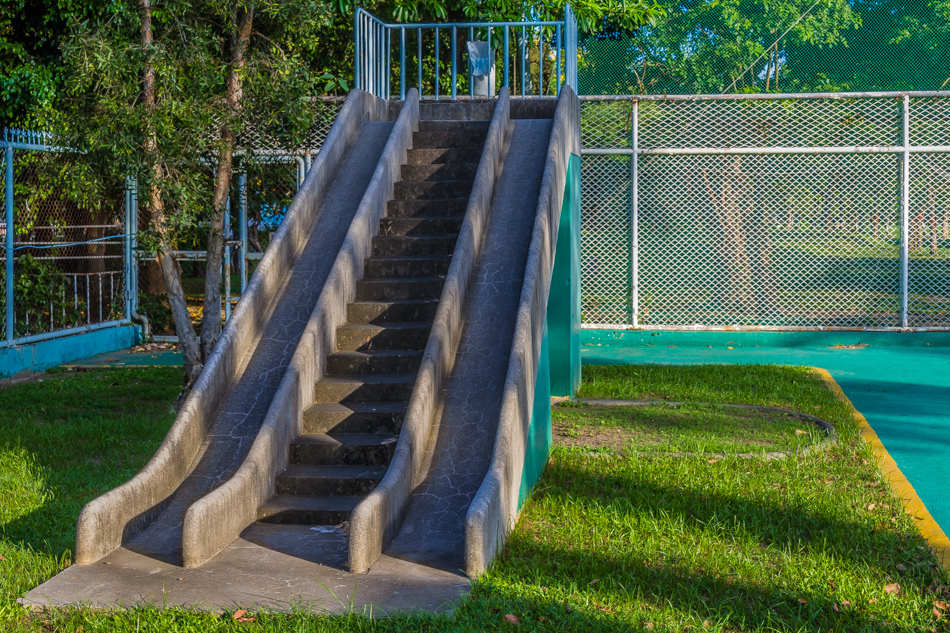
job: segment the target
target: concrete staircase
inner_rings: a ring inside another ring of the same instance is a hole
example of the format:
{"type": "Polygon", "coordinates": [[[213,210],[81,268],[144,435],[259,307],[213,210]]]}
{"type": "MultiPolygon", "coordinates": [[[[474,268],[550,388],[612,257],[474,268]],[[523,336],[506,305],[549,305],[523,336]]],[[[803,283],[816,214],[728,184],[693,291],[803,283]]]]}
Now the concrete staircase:
{"type": "Polygon", "coordinates": [[[327,357],[326,376],[315,385],[315,401],[303,414],[303,433],[291,442],[288,467],[276,477],[276,494],[258,510],[258,522],[294,525],[338,525],[347,521],[355,505],[380,482],[393,455],[468,202],[488,128],[488,121],[421,121],[395,192],[373,243],[373,255],[365,262],[364,277],[357,284],[357,299],[347,306],[347,323],[337,330],[337,351],[327,357]]]}

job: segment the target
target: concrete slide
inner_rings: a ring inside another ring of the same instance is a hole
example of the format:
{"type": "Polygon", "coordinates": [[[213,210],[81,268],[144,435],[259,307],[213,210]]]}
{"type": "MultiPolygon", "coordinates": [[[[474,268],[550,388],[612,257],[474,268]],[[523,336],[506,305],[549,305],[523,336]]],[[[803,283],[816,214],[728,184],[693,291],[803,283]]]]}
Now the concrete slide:
{"type": "Polygon", "coordinates": [[[362,91],[352,92],[197,383],[156,455],[132,480],[86,505],[78,521],[75,567],[33,591],[25,600],[28,604],[64,604],[77,598],[112,604],[149,595],[156,578],[185,567],[205,571],[204,582],[220,584],[188,594],[210,600],[286,602],[304,577],[315,575],[346,592],[349,575],[376,571],[367,602],[426,607],[425,599],[401,603],[410,586],[439,587],[429,598],[463,590],[465,577],[482,573],[502,546],[527,492],[540,474],[550,449],[550,394],[569,395],[579,383],[579,109],[577,97],[566,87],[558,99],[511,100],[506,89],[494,101],[420,102],[414,89],[403,102],[386,103],[362,91]],[[88,594],[93,585],[110,594],[109,602],[88,594]],[[106,558],[113,572],[90,565],[106,558]],[[160,565],[146,574],[147,559],[160,565]],[[268,581],[255,585],[257,569],[268,581]]]}

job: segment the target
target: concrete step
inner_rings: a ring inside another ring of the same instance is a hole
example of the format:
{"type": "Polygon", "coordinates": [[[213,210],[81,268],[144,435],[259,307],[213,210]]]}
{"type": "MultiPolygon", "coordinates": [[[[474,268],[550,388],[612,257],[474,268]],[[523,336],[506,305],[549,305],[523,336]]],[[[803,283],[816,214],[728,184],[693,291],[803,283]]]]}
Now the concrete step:
{"type": "Polygon", "coordinates": [[[306,525],[338,525],[348,520],[355,506],[362,500],[363,496],[321,496],[287,495],[280,494],[273,497],[258,509],[258,521],[265,523],[306,525]]]}
{"type": "Polygon", "coordinates": [[[419,123],[419,132],[446,132],[469,133],[479,133],[483,136],[486,136],[490,125],[490,120],[421,120],[419,123]]]}
{"type": "Polygon", "coordinates": [[[406,164],[401,166],[401,178],[407,180],[474,180],[477,172],[478,162],[459,162],[435,164],[406,164]]]}
{"type": "Polygon", "coordinates": [[[406,322],[420,322],[433,321],[438,307],[438,300],[413,300],[411,301],[383,302],[352,302],[347,307],[347,321],[351,324],[380,324],[406,322]]]}
{"type": "Polygon", "coordinates": [[[395,183],[393,197],[395,199],[433,199],[460,198],[470,196],[473,186],[473,180],[437,180],[433,181],[419,180],[402,180],[395,183]]]}
{"type": "Polygon", "coordinates": [[[372,278],[389,277],[393,278],[410,277],[443,277],[447,274],[451,261],[451,257],[443,256],[415,256],[413,257],[373,257],[366,260],[364,266],[364,274],[366,278],[372,278]]]}
{"type": "Polygon", "coordinates": [[[406,413],[407,403],[377,402],[365,403],[316,403],[309,406],[303,413],[303,431],[307,433],[399,433],[406,413]]]}
{"type": "Polygon", "coordinates": [[[349,375],[326,376],[317,382],[314,388],[314,402],[336,403],[365,402],[408,402],[416,380],[416,373],[409,374],[349,375]]]}
{"type": "Polygon", "coordinates": [[[384,466],[390,463],[398,437],[393,434],[366,434],[336,433],[331,436],[327,434],[302,434],[291,442],[289,460],[291,464],[330,465],[349,465],[384,466]]]}
{"type": "Polygon", "coordinates": [[[381,219],[379,235],[388,236],[408,236],[457,234],[461,228],[463,216],[451,217],[453,218],[434,217],[394,218],[388,217],[381,219]]]}
{"type": "Polygon", "coordinates": [[[456,163],[469,162],[475,157],[480,157],[481,153],[481,148],[468,148],[464,149],[448,148],[418,148],[407,151],[407,164],[427,164],[456,163]]]}
{"type": "Polygon", "coordinates": [[[373,239],[373,256],[394,257],[400,256],[445,255],[451,256],[454,251],[457,235],[449,235],[445,236],[396,236],[392,237],[378,236],[373,239]]]}
{"type": "Polygon", "coordinates": [[[331,353],[327,357],[326,371],[327,375],[359,374],[385,374],[417,372],[423,355],[423,351],[392,350],[390,351],[373,351],[369,352],[349,351],[331,353]]]}
{"type": "Polygon", "coordinates": [[[417,132],[413,134],[412,145],[413,149],[432,149],[441,148],[464,149],[480,153],[486,137],[486,133],[479,131],[473,132],[457,131],[441,132],[417,132]]]}
{"type": "Polygon", "coordinates": [[[337,329],[337,351],[362,351],[399,350],[423,350],[427,343],[432,322],[401,322],[382,325],[359,323],[349,323],[337,329]]]}
{"type": "Polygon", "coordinates": [[[388,301],[438,299],[441,295],[445,279],[441,277],[422,277],[384,278],[365,278],[358,281],[356,287],[356,301],[388,301]]]}
{"type": "Polygon", "coordinates": [[[346,496],[365,495],[374,489],[386,472],[386,466],[330,465],[297,465],[290,465],[276,477],[276,493],[280,495],[337,495],[346,496]]]}
{"type": "Polygon", "coordinates": [[[387,211],[388,217],[397,218],[424,217],[443,217],[460,218],[464,216],[469,200],[469,196],[456,198],[442,199],[404,200],[390,200],[387,205],[387,211]]]}

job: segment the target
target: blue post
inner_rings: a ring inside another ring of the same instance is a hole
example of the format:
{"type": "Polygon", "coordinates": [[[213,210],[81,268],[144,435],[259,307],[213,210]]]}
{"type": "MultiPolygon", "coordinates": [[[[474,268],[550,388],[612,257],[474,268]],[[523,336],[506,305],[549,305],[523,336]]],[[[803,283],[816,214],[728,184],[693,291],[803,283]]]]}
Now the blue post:
{"type": "Polygon", "coordinates": [[[6,337],[7,343],[12,344],[14,336],[14,271],[13,258],[14,254],[13,247],[14,211],[14,181],[13,148],[8,143],[5,148],[5,220],[6,232],[5,239],[6,291],[6,337]]]}
{"type": "Polygon", "coordinates": [[[354,16],[354,38],[355,42],[354,87],[358,89],[362,89],[361,82],[361,74],[362,52],[360,48],[361,42],[359,23],[362,9],[358,8],[354,16]]]}
{"type": "Polygon", "coordinates": [[[131,273],[132,260],[131,253],[131,186],[132,178],[127,176],[124,199],[123,246],[124,262],[123,281],[124,289],[125,307],[125,319],[131,319],[132,308],[131,273]]]}
{"type": "Polygon", "coordinates": [[[246,172],[242,171],[239,175],[238,181],[239,199],[239,223],[240,257],[239,262],[241,282],[240,289],[242,296],[247,286],[247,264],[248,242],[248,228],[246,182],[247,180],[246,172]]]}

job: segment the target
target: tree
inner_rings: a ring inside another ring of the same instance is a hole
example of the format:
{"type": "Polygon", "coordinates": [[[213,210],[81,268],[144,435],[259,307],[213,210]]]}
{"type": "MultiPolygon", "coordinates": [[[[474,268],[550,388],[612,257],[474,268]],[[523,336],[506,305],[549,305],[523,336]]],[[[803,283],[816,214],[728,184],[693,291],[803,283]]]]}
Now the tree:
{"type": "Polygon", "coordinates": [[[221,334],[221,288],[226,206],[240,135],[252,121],[293,142],[309,128],[313,110],[310,98],[317,90],[317,80],[301,53],[329,22],[330,6],[311,1],[243,0],[192,2],[185,0],[138,0],[137,5],[125,4],[104,24],[76,23],[64,44],[65,94],[51,118],[57,123],[57,132],[73,146],[83,150],[104,183],[134,174],[138,181],[140,206],[146,210],[150,222],[139,243],[156,253],[184,356],[185,376],[182,395],[187,394],[221,334]],[[179,244],[198,238],[206,226],[208,259],[200,330],[192,325],[174,252],[179,244]]]}

